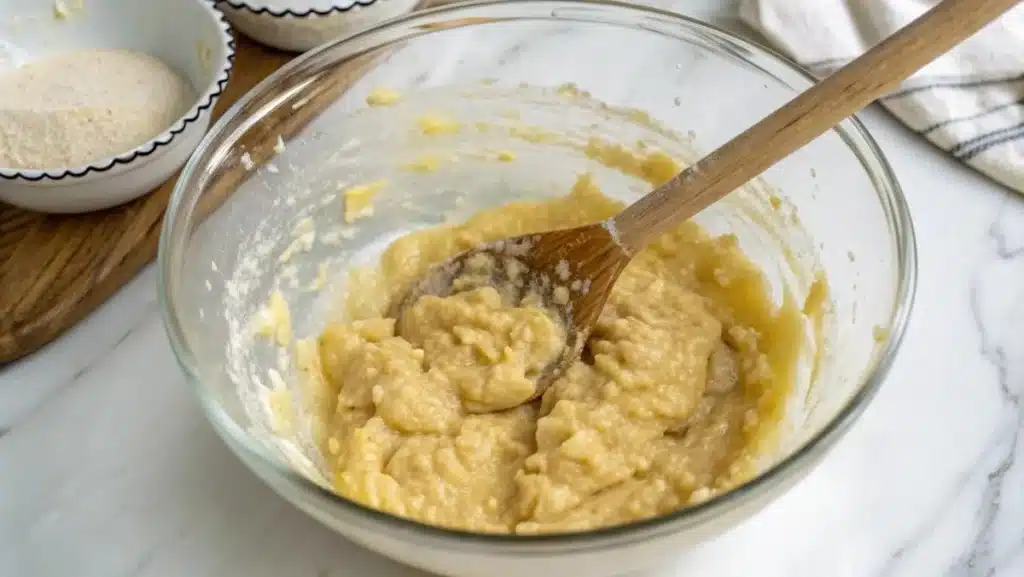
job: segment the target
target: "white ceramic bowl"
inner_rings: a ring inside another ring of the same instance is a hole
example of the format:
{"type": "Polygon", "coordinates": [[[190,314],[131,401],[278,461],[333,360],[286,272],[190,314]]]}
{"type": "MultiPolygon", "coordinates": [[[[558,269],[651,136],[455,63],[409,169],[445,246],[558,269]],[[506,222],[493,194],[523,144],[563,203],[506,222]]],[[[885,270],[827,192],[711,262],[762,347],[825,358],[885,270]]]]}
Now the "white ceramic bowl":
{"type": "Polygon", "coordinates": [[[184,114],[163,132],[147,142],[123,153],[82,166],[48,168],[44,170],[22,170],[0,167],[0,200],[31,210],[59,213],[76,213],[112,207],[144,195],[171,177],[186,161],[208,128],[213,107],[228,81],[234,55],[234,44],[228,25],[210,0],[86,0],[64,0],[59,4],[67,10],[59,17],[53,0],[0,0],[0,74],[24,63],[60,53],[89,48],[130,49],[146,52],[162,60],[185,78],[196,92],[196,100],[184,114]]]}
{"type": "Polygon", "coordinates": [[[421,0],[219,0],[217,4],[234,27],[260,43],[287,51],[303,52],[321,44],[371,27],[385,20],[410,12],[421,0]]]}

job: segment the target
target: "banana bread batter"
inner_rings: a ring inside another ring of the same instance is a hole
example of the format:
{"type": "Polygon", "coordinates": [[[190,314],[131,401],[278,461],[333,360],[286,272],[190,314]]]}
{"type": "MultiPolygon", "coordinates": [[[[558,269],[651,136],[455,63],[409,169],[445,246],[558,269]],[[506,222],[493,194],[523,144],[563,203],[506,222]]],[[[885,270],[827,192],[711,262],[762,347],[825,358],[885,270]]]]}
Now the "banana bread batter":
{"type": "MultiPolygon", "coordinates": [[[[600,221],[622,209],[621,203],[605,197],[585,175],[566,196],[549,201],[516,203],[479,213],[463,224],[419,231],[396,240],[384,253],[377,274],[352,277],[348,291],[352,321],[327,326],[307,360],[315,390],[317,438],[334,471],[334,487],[341,495],[382,511],[434,525],[471,531],[523,534],[588,530],[664,514],[708,499],[749,479],[760,450],[779,422],[800,347],[803,319],[797,307],[772,305],[768,283],[730,236],[711,237],[691,221],[666,235],[636,257],[617,282],[584,354],[537,402],[506,411],[484,412],[489,404],[530,397],[534,377],[564,344],[564,329],[547,312],[527,302],[509,303],[493,288],[477,288],[445,298],[421,298],[399,326],[384,314],[390,301],[432,264],[489,240],[600,221]]],[[[675,163],[660,161],[644,168],[644,177],[657,184],[679,171],[675,163]]]]}

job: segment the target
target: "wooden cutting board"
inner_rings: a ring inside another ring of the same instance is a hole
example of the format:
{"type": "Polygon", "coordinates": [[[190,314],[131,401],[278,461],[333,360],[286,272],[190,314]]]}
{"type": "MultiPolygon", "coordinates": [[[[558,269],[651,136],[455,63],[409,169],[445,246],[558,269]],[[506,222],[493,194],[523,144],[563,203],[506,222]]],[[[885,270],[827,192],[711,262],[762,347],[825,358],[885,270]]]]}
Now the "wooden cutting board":
{"type": "MultiPolygon", "coordinates": [[[[30,212],[0,203],[0,363],[8,362],[33,352],[58,336],[106,300],[155,258],[163,216],[176,176],[150,194],[120,207],[82,215],[50,215],[30,212]]],[[[251,88],[295,56],[261,46],[240,36],[231,78],[213,113],[214,120],[251,88]]],[[[312,117],[296,118],[294,114],[287,118],[268,118],[265,126],[250,130],[243,139],[257,164],[268,155],[278,134],[289,135],[301,129],[312,117]],[[258,154],[259,149],[266,149],[267,154],[258,154]]],[[[372,61],[358,58],[336,70],[314,97],[324,106],[371,67],[372,61]]],[[[226,170],[214,187],[206,209],[213,209],[223,195],[215,190],[228,191],[246,177],[237,170],[226,170]]]]}

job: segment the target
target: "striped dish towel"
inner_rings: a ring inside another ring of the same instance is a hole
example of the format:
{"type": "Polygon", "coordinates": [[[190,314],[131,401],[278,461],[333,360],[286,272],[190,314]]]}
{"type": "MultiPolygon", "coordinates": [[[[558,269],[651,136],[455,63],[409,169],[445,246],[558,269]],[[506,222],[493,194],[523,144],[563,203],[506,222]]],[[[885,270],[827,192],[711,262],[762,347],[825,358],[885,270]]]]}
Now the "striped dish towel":
{"type": "MultiPolygon", "coordinates": [[[[910,128],[961,161],[1019,192],[1024,192],[1024,6],[1018,6],[976,35],[921,70],[879,102],[910,128]]],[[[742,0],[741,15],[743,21],[763,34],[769,42],[820,78],[826,76],[921,14],[940,0],[742,0]]]]}

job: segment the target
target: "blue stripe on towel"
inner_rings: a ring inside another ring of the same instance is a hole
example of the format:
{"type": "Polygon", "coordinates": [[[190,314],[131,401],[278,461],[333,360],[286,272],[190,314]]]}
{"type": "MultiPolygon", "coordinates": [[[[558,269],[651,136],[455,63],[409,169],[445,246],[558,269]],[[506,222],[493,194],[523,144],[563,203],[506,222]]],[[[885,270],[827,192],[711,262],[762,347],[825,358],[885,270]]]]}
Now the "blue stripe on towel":
{"type": "Polygon", "coordinates": [[[880,99],[886,101],[904,97],[913,94],[929,90],[940,89],[954,89],[958,90],[993,86],[1001,84],[1012,84],[1024,81],[1024,74],[1020,74],[1010,77],[1006,77],[972,80],[954,79],[939,81],[931,81],[928,79],[922,79],[929,84],[908,87],[894,91],[880,99]]]}
{"type": "Polygon", "coordinates": [[[961,153],[957,158],[962,161],[967,162],[979,155],[995,147],[1004,145],[1021,140],[1024,136],[1024,125],[1015,132],[1011,134],[1006,134],[994,140],[983,143],[972,149],[961,153]]]}
{"type": "Polygon", "coordinates": [[[1024,105],[1024,97],[1016,101],[1001,104],[992,108],[986,109],[971,115],[943,120],[918,131],[919,134],[926,135],[938,129],[957,123],[977,120],[991,114],[1005,110],[1008,108],[1016,107],[1024,105]]]}
{"type": "Polygon", "coordinates": [[[1024,121],[1012,126],[979,135],[959,143],[950,149],[949,152],[958,158],[965,161],[992,147],[1014,139],[1024,132],[1024,121]]]}

